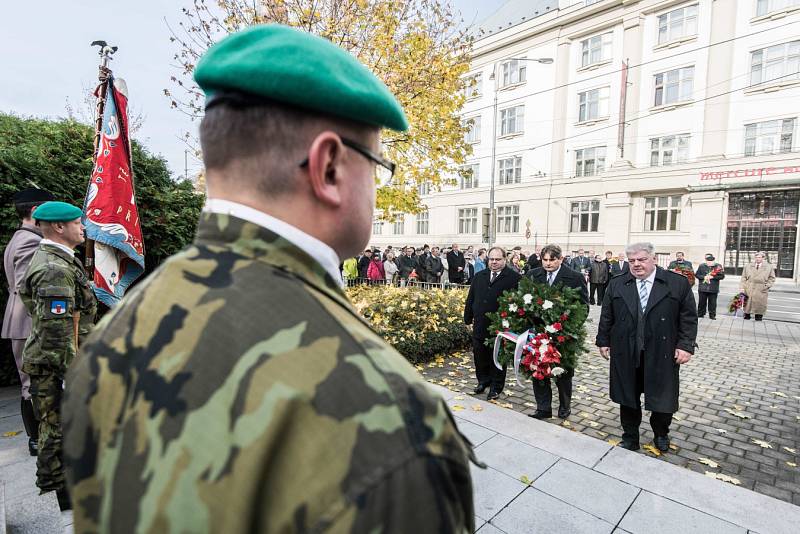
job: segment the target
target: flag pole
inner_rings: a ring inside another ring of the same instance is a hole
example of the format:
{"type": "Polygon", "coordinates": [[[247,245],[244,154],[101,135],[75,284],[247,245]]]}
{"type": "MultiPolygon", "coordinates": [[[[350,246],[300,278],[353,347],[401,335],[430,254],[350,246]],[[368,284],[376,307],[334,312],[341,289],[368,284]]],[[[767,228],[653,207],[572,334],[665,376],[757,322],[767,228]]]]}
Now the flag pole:
{"type": "MultiPolygon", "coordinates": [[[[112,72],[108,67],[108,62],[114,58],[110,57],[119,49],[115,46],[109,46],[105,41],[99,40],[91,42],[91,46],[99,46],[99,50],[100,62],[98,75],[99,85],[96,107],[95,133],[93,146],[92,171],[93,172],[97,160],[105,106],[107,97],[107,81],[112,72]]],[[[94,272],[94,241],[87,239],[85,249],[85,260],[84,265],[93,278],[94,272]]]]}

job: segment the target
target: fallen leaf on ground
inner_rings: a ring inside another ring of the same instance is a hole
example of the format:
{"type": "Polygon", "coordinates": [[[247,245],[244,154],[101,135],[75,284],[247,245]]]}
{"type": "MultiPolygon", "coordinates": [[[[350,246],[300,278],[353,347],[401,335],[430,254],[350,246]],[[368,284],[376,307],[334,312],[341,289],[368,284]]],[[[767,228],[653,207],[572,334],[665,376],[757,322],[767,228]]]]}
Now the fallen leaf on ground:
{"type": "Polygon", "coordinates": [[[7,437],[13,437],[19,434],[21,434],[22,431],[8,431],[3,434],[3,437],[9,438],[7,437]]]}
{"type": "Polygon", "coordinates": [[[662,455],[662,452],[657,448],[651,444],[647,444],[642,446],[643,449],[657,457],[662,455]]]}
{"type": "Polygon", "coordinates": [[[422,371],[424,370],[424,367],[421,365],[417,365],[415,366],[417,370],[422,371]]]}
{"type": "Polygon", "coordinates": [[[733,407],[734,409],[739,410],[743,410],[744,408],[744,407],[740,405],[734,404],[733,407]]]}
{"type": "Polygon", "coordinates": [[[528,407],[534,407],[537,406],[533,403],[529,402],[525,402],[524,405],[528,407]]]}
{"type": "Polygon", "coordinates": [[[598,435],[603,438],[607,437],[608,435],[608,433],[601,431],[597,430],[599,431],[596,431],[597,435],[598,435]]]}
{"type": "Polygon", "coordinates": [[[578,415],[583,418],[591,418],[592,416],[593,415],[587,412],[583,411],[578,414],[578,415]]]}
{"type": "Polygon", "coordinates": [[[719,433],[724,434],[728,433],[727,432],[727,430],[723,429],[716,429],[719,433]]]}
{"type": "Polygon", "coordinates": [[[588,421],[587,423],[590,427],[595,428],[599,426],[599,423],[598,423],[594,421],[588,421]]]}
{"type": "Polygon", "coordinates": [[[613,446],[617,446],[620,442],[620,440],[616,439],[608,439],[607,442],[613,446]]]}
{"type": "Polygon", "coordinates": [[[768,408],[772,409],[776,409],[779,407],[776,405],[772,405],[768,408]]]}
{"type": "Polygon", "coordinates": [[[533,483],[533,481],[529,479],[529,477],[525,475],[523,475],[518,479],[523,483],[528,485],[532,485],[533,483]]]}
{"type": "Polygon", "coordinates": [[[781,392],[775,391],[776,392],[772,392],[772,394],[779,397],[786,398],[787,396],[787,395],[781,392]]]}
{"type": "Polygon", "coordinates": [[[509,396],[514,396],[515,394],[515,392],[513,391],[506,391],[505,394],[509,396]]]}
{"type": "Polygon", "coordinates": [[[462,396],[458,396],[454,397],[454,400],[464,400],[464,397],[462,396]]]}
{"type": "Polygon", "coordinates": [[[764,448],[773,449],[772,445],[768,442],[763,440],[753,439],[752,442],[764,448]]]}
{"type": "Polygon", "coordinates": [[[792,448],[791,448],[784,446],[783,449],[792,454],[796,454],[796,449],[792,448]]]}
{"type": "Polygon", "coordinates": [[[708,466],[712,468],[718,468],[719,464],[716,462],[707,458],[699,458],[698,461],[700,463],[708,466]]]}
{"type": "Polygon", "coordinates": [[[496,403],[500,406],[504,408],[513,409],[513,405],[510,403],[496,403]]]}
{"type": "Polygon", "coordinates": [[[740,418],[743,419],[750,419],[750,416],[744,413],[739,411],[735,411],[728,408],[726,408],[725,411],[730,414],[740,418]]]}
{"type": "Polygon", "coordinates": [[[674,444],[671,443],[669,446],[670,449],[674,451],[677,451],[678,449],[678,447],[674,444]]]}
{"type": "Polygon", "coordinates": [[[477,404],[472,406],[472,410],[477,412],[482,411],[483,411],[483,407],[480,405],[477,404]]]}
{"type": "Polygon", "coordinates": [[[457,405],[453,405],[452,408],[453,411],[460,411],[465,409],[464,406],[459,405],[455,404],[457,405]]]}
{"type": "Polygon", "coordinates": [[[797,467],[797,465],[796,463],[787,461],[786,464],[791,467],[797,467]]]}
{"type": "Polygon", "coordinates": [[[737,486],[742,483],[737,479],[721,473],[706,471],[705,475],[710,477],[721,481],[730,483],[737,486]]]}

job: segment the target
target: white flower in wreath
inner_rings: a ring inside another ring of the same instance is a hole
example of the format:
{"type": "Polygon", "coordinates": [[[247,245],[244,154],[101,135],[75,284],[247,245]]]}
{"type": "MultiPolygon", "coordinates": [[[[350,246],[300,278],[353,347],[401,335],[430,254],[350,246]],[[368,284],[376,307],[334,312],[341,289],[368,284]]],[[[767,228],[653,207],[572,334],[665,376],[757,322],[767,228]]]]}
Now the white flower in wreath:
{"type": "Polygon", "coordinates": [[[553,308],[554,305],[552,301],[547,300],[546,299],[542,305],[543,310],[548,310],[552,308],[553,308]]]}
{"type": "Polygon", "coordinates": [[[507,329],[510,328],[510,324],[508,320],[504,319],[501,324],[502,324],[502,327],[507,329]]]}
{"type": "Polygon", "coordinates": [[[549,325],[545,326],[545,329],[548,333],[553,334],[557,332],[557,331],[552,325],[549,325]]]}
{"type": "Polygon", "coordinates": [[[518,305],[514,303],[510,303],[508,308],[511,313],[516,313],[518,310],[518,305]]]}
{"type": "Polygon", "coordinates": [[[525,305],[530,305],[533,300],[533,296],[529,293],[528,293],[523,296],[523,301],[525,305]]]}
{"type": "Polygon", "coordinates": [[[549,338],[544,338],[540,339],[540,344],[543,348],[547,349],[546,348],[549,343],[549,338]]]}
{"type": "Polygon", "coordinates": [[[551,373],[552,375],[557,377],[561,375],[565,372],[565,369],[564,369],[560,367],[554,367],[551,371],[551,373]]]}

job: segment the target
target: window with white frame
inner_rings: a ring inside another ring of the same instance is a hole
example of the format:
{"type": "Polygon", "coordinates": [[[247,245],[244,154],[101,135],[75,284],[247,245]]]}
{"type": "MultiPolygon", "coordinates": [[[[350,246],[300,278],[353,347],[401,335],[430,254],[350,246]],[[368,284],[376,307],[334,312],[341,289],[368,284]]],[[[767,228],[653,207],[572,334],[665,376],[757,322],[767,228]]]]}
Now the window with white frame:
{"type": "Polygon", "coordinates": [[[463,124],[467,129],[465,133],[465,141],[468,143],[479,143],[481,134],[481,116],[477,116],[465,120],[463,124]]]}
{"type": "Polygon", "coordinates": [[[748,124],[745,125],[745,132],[744,155],[749,156],[769,154],[784,153],[792,151],[794,140],[794,131],[797,120],[796,118],[781,119],[748,124]]]}
{"type": "Polygon", "coordinates": [[[500,110],[500,136],[519,134],[523,132],[524,118],[524,105],[520,105],[500,110]]]}
{"type": "Polygon", "coordinates": [[[525,62],[515,59],[504,62],[501,66],[502,74],[501,84],[500,87],[504,87],[519,84],[525,82],[526,78],[526,69],[525,62]]]}
{"type": "Polygon", "coordinates": [[[519,231],[519,205],[508,205],[504,206],[497,207],[497,233],[515,233],[519,231]]]}
{"type": "Polygon", "coordinates": [[[588,6],[599,2],[602,0],[585,0],[585,5],[588,6]]]}
{"type": "Polygon", "coordinates": [[[751,52],[750,84],[754,85],[775,80],[786,81],[800,79],[800,40],[796,40],[761,49],[751,52]]]}
{"type": "Polygon", "coordinates": [[[610,32],[604,34],[595,36],[581,41],[581,66],[584,67],[612,59],[612,48],[613,34],[610,32]]]}
{"type": "Polygon", "coordinates": [[[800,0],[757,0],[756,11],[756,16],[763,16],[777,11],[786,10],[794,8],[800,8],[800,0]]]}
{"type": "Polygon", "coordinates": [[[651,166],[663,166],[687,162],[689,153],[689,134],[682,134],[659,137],[661,138],[651,138],[651,149],[650,162],[651,166]]]}
{"type": "Polygon", "coordinates": [[[465,79],[465,95],[467,99],[477,98],[482,95],[482,73],[477,73],[465,79]]]}
{"type": "Polygon", "coordinates": [[[588,200],[584,201],[571,202],[570,217],[570,232],[597,232],[599,220],[599,200],[588,200]]]}
{"type": "Polygon", "coordinates": [[[498,162],[498,185],[506,185],[521,182],[522,160],[522,156],[512,156],[514,157],[499,159],[498,162]]]}
{"type": "Polygon", "coordinates": [[[606,146],[599,146],[579,149],[575,151],[576,157],[576,165],[575,169],[576,177],[593,176],[599,173],[604,169],[606,153],[606,146]]]}
{"type": "Polygon", "coordinates": [[[416,214],[416,234],[429,234],[429,213],[427,210],[416,214]]]}
{"type": "Polygon", "coordinates": [[[394,222],[393,227],[393,233],[396,235],[400,235],[404,234],[404,222],[405,222],[403,217],[401,217],[394,222]]]}
{"type": "Polygon", "coordinates": [[[478,208],[463,208],[458,210],[458,234],[476,234],[478,231],[478,208]]]}
{"type": "Polygon", "coordinates": [[[654,106],[661,106],[679,102],[690,101],[693,91],[694,66],[681,68],[657,74],[654,77],[655,83],[654,106]]]}
{"type": "Polygon", "coordinates": [[[695,4],[677,9],[661,15],[658,18],[658,44],[664,44],[682,38],[696,35],[698,31],[698,5],[695,4]]]}
{"type": "Polygon", "coordinates": [[[372,234],[375,235],[381,235],[383,230],[383,221],[373,221],[373,227],[372,234]]]}
{"type": "Polygon", "coordinates": [[[460,167],[460,189],[468,189],[477,188],[479,183],[479,164],[471,164],[460,167]]]}
{"type": "Polygon", "coordinates": [[[421,196],[430,194],[430,182],[424,182],[418,185],[418,194],[421,196]]]}
{"type": "Polygon", "coordinates": [[[657,197],[645,197],[645,208],[644,231],[674,231],[679,229],[680,222],[681,202],[681,196],[661,196],[657,197]]]}
{"type": "Polygon", "coordinates": [[[609,116],[609,86],[578,93],[579,105],[579,115],[578,122],[582,122],[594,120],[609,116]]]}

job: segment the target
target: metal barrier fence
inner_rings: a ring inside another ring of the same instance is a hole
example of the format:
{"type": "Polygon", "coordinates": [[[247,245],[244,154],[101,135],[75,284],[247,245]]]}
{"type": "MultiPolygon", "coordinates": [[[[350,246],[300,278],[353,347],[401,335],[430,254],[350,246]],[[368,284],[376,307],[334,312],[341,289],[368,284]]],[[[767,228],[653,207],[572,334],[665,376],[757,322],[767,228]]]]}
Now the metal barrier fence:
{"type": "Polygon", "coordinates": [[[455,284],[448,282],[441,282],[437,283],[427,282],[422,282],[415,279],[406,280],[408,279],[380,280],[374,280],[362,278],[345,279],[346,287],[350,287],[364,285],[387,285],[397,287],[418,287],[424,289],[468,289],[470,284],[455,284]]]}

